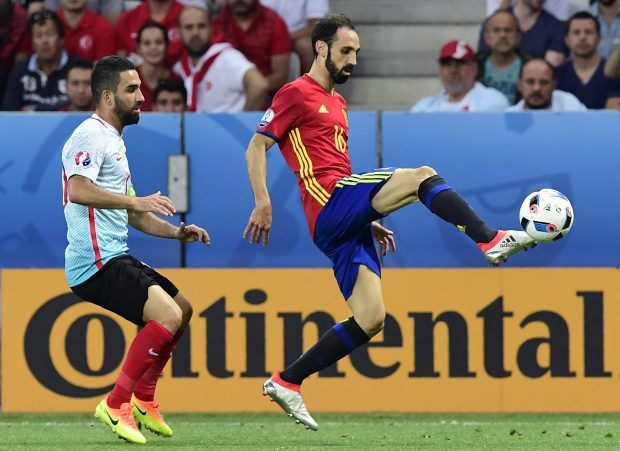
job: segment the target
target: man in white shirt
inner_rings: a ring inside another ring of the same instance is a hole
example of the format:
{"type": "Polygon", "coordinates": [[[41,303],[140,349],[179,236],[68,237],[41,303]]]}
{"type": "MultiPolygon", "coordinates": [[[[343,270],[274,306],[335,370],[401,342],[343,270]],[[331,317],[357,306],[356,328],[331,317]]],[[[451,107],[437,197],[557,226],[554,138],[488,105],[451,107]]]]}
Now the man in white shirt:
{"type": "Polygon", "coordinates": [[[478,70],[474,51],[468,44],[461,40],[454,40],[447,43],[441,48],[439,58],[439,75],[444,89],[435,96],[426,97],[417,102],[411,110],[413,112],[470,112],[503,111],[508,107],[509,103],[506,97],[498,90],[486,87],[475,80],[478,70]]]}
{"type": "Polygon", "coordinates": [[[187,6],[180,14],[179,21],[181,38],[186,50],[172,70],[183,79],[188,95],[188,111],[211,112],[237,112],[263,109],[268,87],[267,80],[256,67],[240,52],[227,43],[211,44],[211,28],[207,10],[194,6],[187,6]]]}
{"type": "Polygon", "coordinates": [[[581,103],[573,94],[555,89],[556,85],[555,72],[553,66],[547,61],[543,59],[533,59],[525,64],[522,68],[518,84],[518,88],[522,96],[522,100],[515,105],[508,108],[506,111],[512,112],[534,110],[565,111],[587,111],[586,106],[581,103]]]}

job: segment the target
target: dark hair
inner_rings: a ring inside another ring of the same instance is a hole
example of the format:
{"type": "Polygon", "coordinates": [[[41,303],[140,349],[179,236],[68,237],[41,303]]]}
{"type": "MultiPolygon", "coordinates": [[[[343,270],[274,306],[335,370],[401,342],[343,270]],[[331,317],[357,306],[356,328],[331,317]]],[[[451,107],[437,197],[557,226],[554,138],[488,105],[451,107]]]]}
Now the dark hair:
{"type": "Polygon", "coordinates": [[[598,35],[600,35],[600,24],[597,18],[590,13],[586,11],[579,11],[571,16],[566,23],[565,28],[565,36],[569,35],[569,32],[571,25],[574,20],[590,20],[594,21],[596,29],[598,35]]]}
{"type": "Polygon", "coordinates": [[[95,64],[91,78],[91,87],[93,98],[96,104],[100,102],[104,90],[109,90],[116,93],[120,79],[120,73],[130,70],[134,70],[135,66],[130,60],[117,56],[108,56],[101,59],[95,64]]]}
{"type": "Polygon", "coordinates": [[[153,92],[153,103],[156,103],[158,98],[159,94],[164,91],[169,92],[177,92],[181,93],[183,100],[184,104],[188,103],[187,102],[187,91],[184,84],[182,80],[176,79],[160,79],[156,87],[153,92]]]}
{"type": "Polygon", "coordinates": [[[142,34],[146,29],[153,28],[159,29],[162,33],[166,47],[168,47],[169,43],[168,33],[166,28],[162,24],[152,21],[148,21],[141,27],[137,35],[136,40],[137,44],[139,44],[142,38],[142,34]]]}
{"type": "Polygon", "coordinates": [[[552,80],[556,81],[555,71],[555,67],[550,63],[546,60],[542,58],[534,58],[522,64],[519,73],[519,79],[522,79],[525,66],[533,62],[543,62],[549,69],[551,73],[552,80]]]}
{"type": "Polygon", "coordinates": [[[11,0],[0,0],[0,27],[6,27],[10,25],[13,20],[14,13],[13,6],[11,0]]]}
{"type": "Polygon", "coordinates": [[[82,69],[88,69],[92,70],[93,68],[93,64],[91,61],[84,59],[79,58],[74,60],[69,63],[67,69],[67,73],[73,69],[75,68],[82,69]]]}
{"type": "Polygon", "coordinates": [[[316,49],[316,44],[318,41],[322,41],[326,42],[329,49],[334,41],[338,30],[344,27],[354,30],[356,29],[350,19],[343,14],[331,14],[320,19],[315,25],[312,31],[312,37],[311,35],[313,53],[315,58],[317,57],[318,53],[316,49]]]}
{"type": "Polygon", "coordinates": [[[55,25],[58,34],[60,38],[63,38],[65,33],[64,27],[61,21],[57,15],[52,11],[46,10],[42,10],[31,15],[28,22],[28,29],[29,37],[32,38],[33,34],[33,28],[35,24],[40,25],[44,24],[47,20],[51,20],[55,25]]]}

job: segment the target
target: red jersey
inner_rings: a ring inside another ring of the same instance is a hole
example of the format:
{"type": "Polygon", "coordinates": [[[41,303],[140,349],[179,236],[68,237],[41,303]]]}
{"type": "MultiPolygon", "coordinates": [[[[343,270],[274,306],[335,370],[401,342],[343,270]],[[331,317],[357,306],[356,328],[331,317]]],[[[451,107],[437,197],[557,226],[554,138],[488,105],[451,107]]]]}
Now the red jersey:
{"type": "Polygon", "coordinates": [[[314,230],[317,217],[333,191],[337,182],[342,178],[352,174],[347,142],[348,138],[348,124],[345,98],[336,92],[330,93],[307,74],[283,86],[276,94],[270,109],[266,111],[256,131],[276,140],[287,163],[297,176],[303,205],[311,235],[314,236],[314,230]]]}
{"type": "MultiPolygon", "coordinates": [[[[140,29],[146,22],[151,21],[150,13],[147,0],[137,7],[126,12],[120,17],[116,25],[116,42],[118,50],[126,50],[129,54],[137,52],[137,36],[140,29]]],[[[173,0],[169,11],[161,23],[168,30],[169,46],[168,44],[167,60],[168,66],[172,66],[178,59],[183,49],[183,44],[180,37],[179,27],[178,23],[180,14],[184,7],[177,0],[173,0]]]]}
{"type": "Polygon", "coordinates": [[[246,32],[236,23],[235,18],[228,5],[225,6],[216,18],[212,21],[213,34],[212,43],[228,42],[245,55],[245,57],[256,65],[263,75],[268,76],[272,73],[271,62],[272,56],[291,53],[292,49],[292,43],[285,21],[273,10],[257,2],[255,15],[251,24],[246,32]]]}
{"type": "Polygon", "coordinates": [[[66,21],[64,15],[64,10],[60,7],[56,12],[63,24],[65,30],[64,43],[64,48],[70,55],[79,57],[94,62],[106,56],[117,54],[114,38],[114,29],[103,17],[93,11],[87,9],[83,17],[75,28],[70,27],[66,21]]]}

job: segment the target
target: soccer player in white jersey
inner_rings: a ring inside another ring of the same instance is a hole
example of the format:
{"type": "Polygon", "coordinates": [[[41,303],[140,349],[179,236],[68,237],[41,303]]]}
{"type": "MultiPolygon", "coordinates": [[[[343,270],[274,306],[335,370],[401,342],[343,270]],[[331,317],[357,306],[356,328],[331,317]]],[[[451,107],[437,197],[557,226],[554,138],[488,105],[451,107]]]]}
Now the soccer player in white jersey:
{"type": "Polygon", "coordinates": [[[208,245],[211,240],[206,230],[195,225],[174,225],[154,215],[172,216],[176,211],[170,200],[158,192],[145,197],[137,197],[133,189],[122,132],[125,126],[138,123],[141,103],[145,100],[140,90],[141,82],[133,64],[124,58],[110,56],[100,60],[93,69],[91,87],[96,107],[95,114],[78,126],[66,143],[62,151],[64,212],[68,228],[68,244],[65,254],[65,265],[67,281],[73,292],[83,299],[101,306],[138,325],[144,326],[132,342],[112,392],[97,405],[95,416],[111,427],[118,436],[130,442],[143,444],[147,441],[138,428],[136,421],[159,435],[170,437],[174,433],[161,416],[154,397],[156,382],[193,314],[189,301],[170,281],[148,266],[128,254],[127,237],[128,225],[150,235],[188,242],[198,241],[208,245]]]}

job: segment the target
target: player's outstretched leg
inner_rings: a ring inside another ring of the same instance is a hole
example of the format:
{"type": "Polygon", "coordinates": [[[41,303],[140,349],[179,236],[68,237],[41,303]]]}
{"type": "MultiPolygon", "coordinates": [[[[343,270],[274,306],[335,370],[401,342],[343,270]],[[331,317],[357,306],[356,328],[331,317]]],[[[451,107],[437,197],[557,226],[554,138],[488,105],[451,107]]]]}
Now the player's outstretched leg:
{"type": "Polygon", "coordinates": [[[133,414],[139,427],[143,426],[147,429],[156,434],[165,437],[172,437],[173,432],[162,416],[159,410],[159,403],[156,401],[142,401],[133,394],[131,401],[133,414]]]}
{"type": "Polygon", "coordinates": [[[129,442],[139,444],[146,444],[147,441],[138,428],[133,415],[131,403],[122,403],[119,409],[112,408],[108,405],[106,397],[97,405],[94,416],[107,425],[121,438],[129,442]]]}
{"type": "Polygon", "coordinates": [[[536,245],[535,241],[522,231],[512,230],[498,230],[491,227],[485,222],[453,188],[430,167],[425,166],[414,169],[397,169],[391,177],[373,199],[372,204],[375,209],[381,213],[386,215],[404,206],[419,200],[433,213],[444,220],[453,224],[472,239],[483,253],[486,260],[490,263],[497,266],[501,262],[506,261],[509,256],[536,245]]]}
{"type": "Polygon", "coordinates": [[[263,384],[263,395],[268,396],[282,408],[290,417],[295,419],[297,423],[305,425],[307,429],[318,431],[318,424],[309,413],[300,392],[300,385],[287,382],[281,379],[279,369],[263,384]]]}

